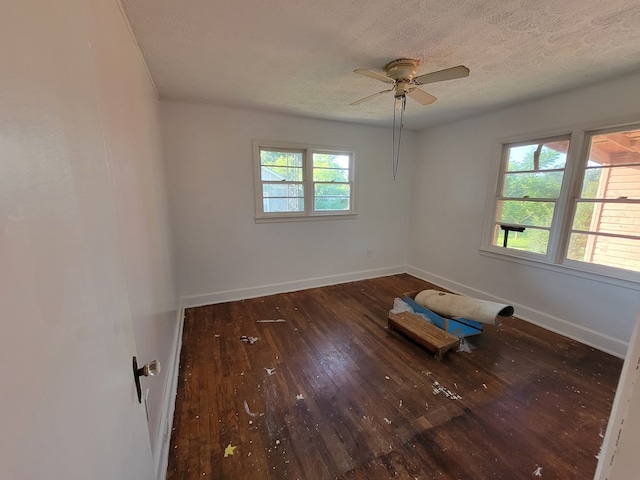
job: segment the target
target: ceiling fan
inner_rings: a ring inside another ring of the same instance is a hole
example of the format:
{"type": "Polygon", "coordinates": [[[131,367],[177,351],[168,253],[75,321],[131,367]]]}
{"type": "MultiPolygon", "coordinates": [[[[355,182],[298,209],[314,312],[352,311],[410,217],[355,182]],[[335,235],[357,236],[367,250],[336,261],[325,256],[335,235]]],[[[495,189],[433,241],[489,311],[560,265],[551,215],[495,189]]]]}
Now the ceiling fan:
{"type": "Polygon", "coordinates": [[[401,58],[388,63],[384,68],[386,74],[382,74],[378,72],[366,69],[355,69],[354,73],[370,77],[391,85],[389,89],[378,92],[353,102],[349,105],[355,106],[382,94],[393,91],[395,99],[402,99],[408,96],[422,105],[429,105],[438,99],[418,87],[422,85],[461,78],[469,76],[469,69],[462,65],[457,66],[421,75],[416,76],[416,71],[420,60],[401,58]]]}
{"type": "Polygon", "coordinates": [[[400,153],[400,148],[403,126],[403,117],[405,109],[407,96],[423,105],[430,105],[438,99],[418,87],[421,85],[433,83],[467,77],[470,69],[462,65],[416,76],[419,60],[414,59],[400,58],[387,64],[384,68],[386,75],[378,72],[366,69],[357,69],[353,72],[362,75],[367,76],[391,85],[389,89],[378,92],[351,103],[350,105],[357,105],[387,92],[394,92],[394,111],[393,124],[392,163],[393,178],[396,179],[400,153]],[[396,132],[396,113],[400,111],[399,126],[396,132]]]}

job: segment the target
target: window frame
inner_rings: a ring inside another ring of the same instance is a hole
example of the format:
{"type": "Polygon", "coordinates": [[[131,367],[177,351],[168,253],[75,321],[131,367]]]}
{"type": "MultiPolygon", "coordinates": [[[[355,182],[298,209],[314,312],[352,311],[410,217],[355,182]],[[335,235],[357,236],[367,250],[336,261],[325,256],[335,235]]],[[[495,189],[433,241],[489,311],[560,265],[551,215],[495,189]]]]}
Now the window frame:
{"type": "Polygon", "coordinates": [[[354,148],[347,148],[331,146],[257,139],[253,139],[254,186],[255,208],[255,215],[254,219],[256,223],[303,221],[339,219],[351,219],[357,217],[356,204],[356,185],[355,164],[356,152],[354,148]],[[275,150],[302,152],[303,164],[302,171],[303,177],[301,182],[292,182],[302,184],[304,193],[303,201],[304,210],[296,212],[264,212],[263,186],[266,182],[262,180],[261,171],[262,166],[261,155],[261,150],[275,150]],[[350,185],[349,210],[333,210],[315,211],[315,184],[323,182],[315,182],[313,176],[313,153],[322,154],[349,155],[349,178],[347,182],[338,182],[350,185]]]}
{"type": "MultiPolygon", "coordinates": [[[[495,191],[493,207],[493,224],[492,231],[499,222],[496,219],[498,207],[498,203],[507,199],[515,200],[500,194],[503,189],[504,181],[508,172],[508,148],[518,147],[531,144],[535,142],[540,143],[550,143],[556,141],[569,140],[569,150],[566,155],[567,159],[563,170],[563,176],[561,184],[560,192],[557,198],[548,198],[529,199],[526,201],[533,201],[541,203],[546,202],[554,202],[554,211],[548,228],[538,227],[549,232],[549,237],[546,254],[541,254],[513,249],[509,249],[509,252],[514,251],[520,256],[531,259],[550,262],[553,257],[555,251],[553,247],[557,244],[558,240],[554,233],[558,228],[557,226],[562,220],[561,208],[564,203],[563,192],[568,181],[567,171],[569,159],[569,154],[572,144],[570,134],[561,134],[511,142],[502,143],[501,148],[499,174],[495,191]]],[[[493,246],[492,241],[493,233],[489,241],[489,245],[501,251],[505,247],[493,246]]]]}
{"type": "Polygon", "coordinates": [[[638,290],[640,286],[640,272],[575,260],[568,259],[569,242],[576,206],[581,197],[584,173],[587,168],[591,137],[598,135],[640,129],[640,123],[636,120],[605,125],[591,125],[587,127],[507,137],[495,141],[490,184],[488,189],[480,253],[484,255],[605,282],[638,290]],[[509,147],[559,139],[568,138],[569,144],[560,194],[557,200],[551,225],[546,255],[539,254],[493,245],[494,226],[497,222],[498,202],[501,198],[501,191],[508,162],[507,153],[509,147]]]}

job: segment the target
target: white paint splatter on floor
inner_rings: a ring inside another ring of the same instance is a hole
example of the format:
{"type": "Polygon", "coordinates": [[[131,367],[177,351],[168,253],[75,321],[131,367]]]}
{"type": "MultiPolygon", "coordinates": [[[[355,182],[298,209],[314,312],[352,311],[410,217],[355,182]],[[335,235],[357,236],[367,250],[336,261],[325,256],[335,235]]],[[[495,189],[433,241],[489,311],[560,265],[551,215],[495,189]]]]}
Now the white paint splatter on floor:
{"type": "Polygon", "coordinates": [[[449,398],[453,400],[458,400],[462,399],[462,397],[456,393],[439,384],[439,382],[435,381],[432,386],[434,395],[442,394],[449,398]]]}

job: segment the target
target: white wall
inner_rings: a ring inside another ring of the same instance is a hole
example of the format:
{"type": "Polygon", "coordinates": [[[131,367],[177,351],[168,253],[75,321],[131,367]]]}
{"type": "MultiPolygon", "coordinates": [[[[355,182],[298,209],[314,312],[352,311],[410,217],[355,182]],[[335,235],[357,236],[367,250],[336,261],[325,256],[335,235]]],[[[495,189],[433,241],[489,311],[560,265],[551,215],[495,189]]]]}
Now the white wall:
{"type": "Polygon", "coordinates": [[[147,399],[151,445],[157,462],[161,460],[163,441],[168,441],[164,429],[170,401],[174,349],[178,326],[177,317],[178,294],[173,275],[168,219],[168,213],[160,134],[159,103],[156,92],[143,60],[121,11],[115,7],[117,1],[96,2],[94,30],[95,40],[93,46],[95,73],[103,122],[105,142],[113,187],[121,251],[123,256],[129,302],[133,324],[138,360],[142,364],[157,358],[164,367],[156,378],[142,380],[144,394],[147,399]]]}
{"type": "Polygon", "coordinates": [[[409,238],[408,261],[410,272],[462,293],[483,297],[504,299],[516,306],[516,314],[552,329],[623,356],[640,306],[640,294],[637,290],[480,255],[481,238],[487,193],[493,187],[491,175],[494,164],[494,147],[498,139],[516,135],[526,135],[585,125],[607,124],[625,119],[640,121],[640,74],[566,93],[420,132],[417,141],[417,156],[412,189],[412,218],[409,238]]]}
{"type": "MultiPolygon", "coordinates": [[[[165,228],[158,128],[157,99],[116,0],[27,0],[5,4],[0,19],[0,63],[4,66],[0,81],[0,299],[3,332],[0,336],[0,479],[147,479],[155,476],[144,407],[137,403],[131,367],[131,356],[169,358],[176,329],[176,303],[165,228]]],[[[155,398],[162,396],[168,381],[166,377],[146,382],[155,398]]],[[[156,413],[152,423],[161,421],[156,413]]]]}
{"type": "Polygon", "coordinates": [[[415,134],[404,131],[401,157],[397,181],[392,180],[390,129],[284,116],[228,108],[161,101],[164,148],[169,189],[170,207],[181,293],[190,305],[209,303],[393,273],[404,270],[408,227],[409,190],[415,134]],[[255,223],[252,138],[356,148],[356,200],[358,215],[356,219],[329,220],[281,223],[255,223]],[[366,257],[367,248],[372,250],[372,256],[366,257]]]}

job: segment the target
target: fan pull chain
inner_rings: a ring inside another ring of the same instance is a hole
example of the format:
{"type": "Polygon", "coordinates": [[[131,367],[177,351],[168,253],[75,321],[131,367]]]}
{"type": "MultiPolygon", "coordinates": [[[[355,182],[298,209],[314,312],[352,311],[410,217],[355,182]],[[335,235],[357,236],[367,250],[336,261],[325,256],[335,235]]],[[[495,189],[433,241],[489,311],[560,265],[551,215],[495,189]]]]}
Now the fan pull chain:
{"type": "Polygon", "coordinates": [[[405,110],[406,104],[406,96],[402,95],[401,97],[395,99],[394,104],[393,136],[392,149],[392,164],[393,178],[395,182],[399,162],[400,152],[401,138],[403,127],[403,115],[405,110]],[[400,120],[400,124],[398,129],[397,152],[396,151],[396,103],[399,98],[401,99],[400,120]]]}

